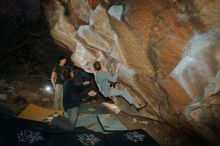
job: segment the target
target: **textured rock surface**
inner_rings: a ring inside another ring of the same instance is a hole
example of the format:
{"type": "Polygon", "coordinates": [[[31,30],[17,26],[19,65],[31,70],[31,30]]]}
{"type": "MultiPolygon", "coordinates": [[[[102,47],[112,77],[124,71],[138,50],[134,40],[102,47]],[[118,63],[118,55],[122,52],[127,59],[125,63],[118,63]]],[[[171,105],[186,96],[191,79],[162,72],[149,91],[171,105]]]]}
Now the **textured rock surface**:
{"type": "Polygon", "coordinates": [[[99,59],[109,71],[114,72],[114,65],[119,61],[122,65],[120,71],[119,79],[122,86],[126,86],[132,94],[137,96],[148,103],[147,107],[138,112],[120,98],[116,101],[123,110],[137,115],[154,119],[165,120],[172,125],[180,129],[190,133],[197,133],[205,137],[214,144],[218,144],[218,138],[220,134],[220,129],[217,123],[220,122],[219,111],[219,74],[217,74],[220,66],[220,30],[220,11],[218,7],[220,4],[220,0],[205,1],[207,0],[193,0],[195,1],[179,0],[156,0],[152,1],[146,0],[133,0],[125,1],[116,0],[112,1],[86,0],[80,1],[78,0],[62,1],[55,0],[45,4],[45,12],[50,26],[51,34],[57,43],[73,52],[72,59],[76,65],[89,72],[94,61],[99,59]],[[108,10],[115,4],[123,6],[123,11],[121,21],[108,14],[108,10]]]}

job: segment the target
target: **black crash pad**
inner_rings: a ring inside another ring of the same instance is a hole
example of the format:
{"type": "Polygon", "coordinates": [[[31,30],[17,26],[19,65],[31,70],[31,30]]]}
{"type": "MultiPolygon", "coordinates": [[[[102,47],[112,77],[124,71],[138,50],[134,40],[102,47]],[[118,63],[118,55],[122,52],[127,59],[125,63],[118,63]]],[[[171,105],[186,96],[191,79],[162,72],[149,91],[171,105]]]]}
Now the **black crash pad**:
{"type": "Polygon", "coordinates": [[[136,129],[134,130],[128,130],[118,131],[111,134],[108,134],[107,136],[109,143],[110,146],[159,146],[159,144],[148,134],[143,130],[141,129],[136,129]]]}
{"type": "Polygon", "coordinates": [[[0,132],[0,145],[5,146],[63,146],[61,145],[70,146],[128,146],[160,146],[157,142],[144,131],[140,129],[134,130],[129,130],[113,132],[110,134],[104,134],[100,132],[96,132],[87,129],[83,127],[78,127],[71,131],[67,131],[59,129],[55,127],[51,127],[46,123],[41,122],[22,119],[18,119],[18,118],[0,115],[0,120],[1,122],[0,127],[1,131],[0,132]]]}

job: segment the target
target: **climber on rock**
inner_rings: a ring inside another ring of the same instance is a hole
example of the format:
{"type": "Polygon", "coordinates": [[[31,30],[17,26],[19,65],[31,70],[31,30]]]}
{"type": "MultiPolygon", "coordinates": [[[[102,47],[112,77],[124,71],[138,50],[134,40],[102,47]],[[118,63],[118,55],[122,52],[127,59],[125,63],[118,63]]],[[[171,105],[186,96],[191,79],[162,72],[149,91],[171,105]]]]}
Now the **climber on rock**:
{"type": "Polygon", "coordinates": [[[144,107],[145,105],[145,103],[141,103],[138,99],[131,96],[127,89],[121,90],[115,88],[110,86],[109,80],[111,82],[117,82],[117,80],[119,72],[120,67],[120,63],[119,63],[116,65],[115,74],[113,75],[106,70],[104,70],[100,62],[98,61],[96,61],[93,65],[93,66],[95,70],[94,72],[95,76],[95,80],[98,86],[99,90],[104,96],[104,97],[121,96],[126,99],[129,103],[129,104],[133,104],[137,109],[140,109],[144,107]]]}

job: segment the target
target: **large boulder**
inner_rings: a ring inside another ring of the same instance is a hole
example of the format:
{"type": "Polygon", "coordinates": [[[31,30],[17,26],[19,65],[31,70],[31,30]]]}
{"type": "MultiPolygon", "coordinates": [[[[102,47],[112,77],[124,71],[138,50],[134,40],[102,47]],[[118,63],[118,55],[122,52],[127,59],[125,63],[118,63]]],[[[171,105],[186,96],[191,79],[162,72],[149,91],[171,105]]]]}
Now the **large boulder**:
{"type": "Polygon", "coordinates": [[[219,45],[220,37],[220,17],[219,0],[206,1],[204,0],[184,1],[176,0],[156,0],[152,1],[146,0],[132,0],[128,1],[120,0],[107,0],[103,1],[95,0],[73,0],[67,1],[63,0],[54,0],[44,5],[46,15],[50,25],[51,35],[57,43],[73,52],[72,57],[74,64],[88,72],[92,72],[91,68],[94,61],[99,60],[107,70],[114,73],[114,67],[117,62],[122,63],[119,76],[119,81],[123,86],[128,88],[131,93],[136,95],[144,102],[148,102],[147,107],[137,113],[136,109],[131,108],[126,104],[118,104],[124,110],[131,111],[139,116],[155,118],[155,116],[162,121],[164,120],[180,129],[184,129],[189,132],[194,131],[204,136],[213,143],[218,144],[219,128],[215,126],[210,128],[209,126],[220,120],[217,114],[220,105],[218,100],[219,94],[219,79],[217,73],[220,66],[220,43],[219,45]],[[112,12],[115,8],[117,4],[119,6],[117,12],[112,12]],[[194,105],[199,106],[199,108],[193,109],[194,105]],[[208,97],[214,95],[213,99],[208,97]],[[206,130],[201,130],[200,126],[206,130]],[[206,121],[203,120],[207,117],[206,121]]]}

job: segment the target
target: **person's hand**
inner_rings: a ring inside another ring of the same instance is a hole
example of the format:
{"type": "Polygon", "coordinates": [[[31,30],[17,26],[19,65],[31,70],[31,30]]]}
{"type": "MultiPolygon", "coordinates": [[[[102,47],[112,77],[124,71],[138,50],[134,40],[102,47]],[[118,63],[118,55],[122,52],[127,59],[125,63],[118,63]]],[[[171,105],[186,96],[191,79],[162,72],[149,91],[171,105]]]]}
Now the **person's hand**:
{"type": "Polygon", "coordinates": [[[84,80],[83,85],[87,85],[90,84],[90,81],[85,81],[84,80]]]}
{"type": "Polygon", "coordinates": [[[91,96],[96,96],[97,94],[94,90],[90,90],[92,91],[88,92],[88,95],[91,96]]]}

